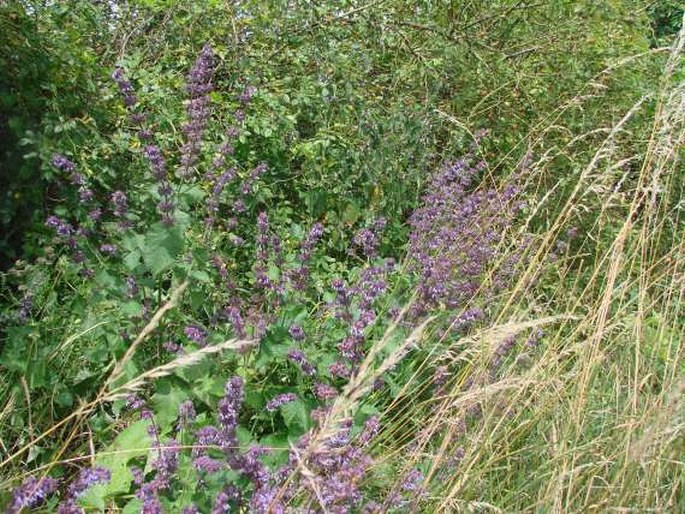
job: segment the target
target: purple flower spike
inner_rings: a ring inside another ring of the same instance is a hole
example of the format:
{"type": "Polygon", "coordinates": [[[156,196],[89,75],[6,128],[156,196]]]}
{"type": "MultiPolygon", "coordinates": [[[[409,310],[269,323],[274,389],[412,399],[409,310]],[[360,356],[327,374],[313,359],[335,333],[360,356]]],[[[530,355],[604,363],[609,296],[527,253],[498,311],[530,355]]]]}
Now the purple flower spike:
{"type": "Polygon", "coordinates": [[[85,492],[89,488],[94,485],[101,484],[105,484],[111,480],[111,474],[109,470],[101,467],[96,467],[94,468],[89,468],[81,470],[78,479],[69,486],[69,493],[73,499],[77,497],[85,492]]]}
{"type": "Polygon", "coordinates": [[[385,227],[387,222],[385,218],[379,217],[374,222],[371,228],[364,228],[359,230],[355,235],[353,239],[353,244],[361,249],[363,254],[364,255],[369,258],[375,258],[378,254],[378,247],[380,243],[379,236],[385,227]]]}
{"type": "Polygon", "coordinates": [[[204,132],[210,113],[209,109],[210,99],[209,94],[213,88],[211,81],[214,71],[214,53],[209,45],[205,45],[187,78],[186,88],[189,96],[187,107],[187,122],[181,127],[186,137],[186,141],[181,150],[181,166],[179,173],[182,178],[189,178],[199,157],[204,132]]]}
{"type": "Polygon", "coordinates": [[[116,246],[115,246],[111,244],[104,244],[100,246],[100,251],[105,254],[111,255],[115,254],[117,250],[116,246]]]}
{"type": "Polygon", "coordinates": [[[251,100],[256,91],[256,88],[252,86],[247,86],[241,94],[239,98],[240,102],[244,104],[248,104],[251,100]]]}
{"type": "Polygon", "coordinates": [[[312,250],[319,240],[323,234],[324,229],[323,224],[319,223],[315,223],[311,228],[309,233],[307,237],[301,246],[300,255],[300,259],[304,261],[308,260],[310,256],[312,250]]]}
{"type": "Polygon", "coordinates": [[[276,410],[281,406],[285,404],[296,400],[297,396],[293,393],[286,393],[277,396],[269,401],[266,406],[266,411],[272,412],[276,410]]]}
{"type": "Polygon", "coordinates": [[[196,412],[192,400],[185,400],[179,407],[179,419],[178,426],[179,430],[189,427],[196,419],[196,412]]]}
{"type": "Polygon", "coordinates": [[[34,477],[28,477],[21,485],[13,490],[11,502],[7,509],[8,514],[17,514],[25,508],[30,509],[35,507],[41,504],[57,489],[58,481],[49,477],[45,477],[38,479],[34,477]]]}
{"type": "Polygon", "coordinates": [[[221,460],[212,458],[206,455],[201,455],[193,460],[193,464],[195,468],[199,471],[209,474],[216,473],[226,468],[226,463],[221,460]]]}

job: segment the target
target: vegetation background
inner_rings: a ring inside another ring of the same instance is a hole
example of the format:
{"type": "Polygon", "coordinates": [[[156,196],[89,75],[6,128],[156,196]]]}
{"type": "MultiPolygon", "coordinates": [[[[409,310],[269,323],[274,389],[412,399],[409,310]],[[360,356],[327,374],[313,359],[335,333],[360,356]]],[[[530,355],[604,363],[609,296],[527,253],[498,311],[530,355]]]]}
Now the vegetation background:
{"type": "Polygon", "coordinates": [[[7,511],[250,512],[492,512],[685,511],[685,310],[684,93],[682,5],[675,1],[504,0],[451,2],[388,0],[289,1],[249,0],[7,1],[0,6],[0,503],[7,511]]]}

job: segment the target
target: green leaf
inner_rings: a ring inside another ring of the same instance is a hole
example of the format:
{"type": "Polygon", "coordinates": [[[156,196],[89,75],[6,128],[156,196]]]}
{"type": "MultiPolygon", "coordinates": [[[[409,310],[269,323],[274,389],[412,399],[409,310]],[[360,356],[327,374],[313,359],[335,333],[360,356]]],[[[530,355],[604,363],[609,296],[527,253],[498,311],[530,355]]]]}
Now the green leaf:
{"type": "Polygon", "coordinates": [[[146,234],[142,252],[143,260],[148,269],[156,276],[170,267],[175,261],[176,257],[182,253],[184,248],[184,240],[181,231],[179,227],[169,228],[159,226],[146,234]]]}
{"type": "Polygon", "coordinates": [[[122,510],[122,514],[138,514],[141,512],[142,504],[141,500],[137,498],[134,498],[127,503],[122,510]]]}
{"type": "Polygon", "coordinates": [[[121,311],[124,315],[129,316],[141,316],[143,311],[143,306],[139,302],[133,301],[129,301],[121,304],[121,311]]]}
{"type": "Polygon", "coordinates": [[[129,461],[134,458],[147,455],[150,442],[147,432],[148,421],[143,420],[134,423],[122,431],[116,438],[113,444],[107,448],[105,452],[95,457],[95,465],[108,469],[111,473],[111,479],[107,484],[90,488],[80,497],[79,502],[86,510],[91,509],[103,511],[106,499],[128,492],[133,478],[128,465],[129,461]]]}
{"type": "Polygon", "coordinates": [[[287,427],[292,431],[304,432],[309,429],[311,423],[309,409],[300,399],[287,403],[281,406],[280,409],[287,427]]]}
{"type": "Polygon", "coordinates": [[[127,254],[124,258],[123,262],[127,269],[133,270],[139,265],[141,257],[141,252],[137,249],[127,254]]]}
{"type": "Polygon", "coordinates": [[[180,388],[174,387],[170,387],[168,392],[164,393],[156,392],[151,399],[154,406],[155,418],[158,425],[164,430],[169,427],[174,420],[178,417],[178,409],[181,403],[188,398],[188,394],[180,388]]]}

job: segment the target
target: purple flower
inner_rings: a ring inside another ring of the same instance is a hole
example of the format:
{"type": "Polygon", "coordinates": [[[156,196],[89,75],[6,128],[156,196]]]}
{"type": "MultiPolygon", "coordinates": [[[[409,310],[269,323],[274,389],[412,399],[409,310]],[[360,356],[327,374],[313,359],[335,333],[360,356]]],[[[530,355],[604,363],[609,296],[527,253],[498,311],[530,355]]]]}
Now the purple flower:
{"type": "Polygon", "coordinates": [[[333,387],[324,383],[318,382],[314,385],[314,393],[317,398],[322,401],[327,401],[333,399],[338,396],[338,391],[333,387]]]}
{"type": "Polygon", "coordinates": [[[180,404],[179,409],[179,421],[178,426],[179,430],[189,427],[196,419],[196,412],[192,400],[187,400],[180,404]]]}
{"type": "Polygon", "coordinates": [[[262,234],[265,234],[268,230],[269,228],[268,217],[266,213],[262,211],[258,214],[257,223],[257,227],[258,231],[262,234]]]}
{"type": "Polygon", "coordinates": [[[316,370],[307,360],[305,356],[302,351],[296,350],[290,350],[287,355],[288,359],[295,363],[297,363],[306,375],[312,376],[316,374],[316,370]]]}
{"type": "Polygon", "coordinates": [[[193,460],[193,464],[195,468],[199,471],[210,474],[218,472],[226,468],[226,464],[224,461],[212,458],[206,455],[201,455],[193,460]]]}
{"type": "Polygon", "coordinates": [[[319,223],[315,223],[311,228],[309,233],[307,237],[303,242],[300,249],[300,260],[305,261],[309,259],[311,252],[314,247],[320,239],[323,234],[324,229],[323,224],[319,223]]]}
{"type": "Polygon", "coordinates": [[[251,100],[256,91],[256,88],[252,86],[247,86],[243,91],[239,97],[240,102],[244,104],[248,104],[251,100]]]}
{"type": "Polygon", "coordinates": [[[79,190],[79,199],[81,203],[86,203],[92,201],[94,197],[94,193],[89,188],[85,187],[81,187],[79,190]]]}
{"type": "Polygon", "coordinates": [[[497,255],[503,236],[522,207],[516,200],[518,188],[513,182],[499,189],[469,191],[474,179],[484,168],[483,164],[474,162],[473,152],[458,161],[447,164],[433,176],[423,197],[421,206],[412,213],[409,223],[412,228],[408,251],[408,269],[417,278],[419,299],[413,306],[411,315],[415,318],[436,307],[455,309],[462,307],[478,293],[487,295],[507,284],[515,273],[529,238],[522,237],[520,246],[512,251],[503,260],[497,255]],[[501,263],[497,269],[493,269],[493,265],[501,263]]]}
{"type": "Polygon", "coordinates": [[[88,214],[88,218],[92,220],[93,221],[97,221],[101,218],[102,214],[102,210],[99,208],[93,208],[88,214]]]}
{"type": "Polygon", "coordinates": [[[58,169],[65,172],[73,173],[76,169],[76,165],[66,157],[60,154],[54,154],[52,160],[52,165],[58,169]]]}
{"type": "Polygon", "coordinates": [[[246,335],[245,330],[245,323],[240,313],[240,311],[237,307],[233,306],[226,309],[226,316],[229,322],[232,326],[233,330],[237,337],[241,338],[245,338],[246,335]]]}
{"type": "Polygon", "coordinates": [[[419,488],[422,483],[424,479],[423,473],[422,473],[417,469],[412,469],[404,478],[401,487],[404,491],[415,491],[419,488]]]}
{"type": "Polygon", "coordinates": [[[289,329],[289,333],[294,340],[300,342],[304,340],[305,338],[305,334],[302,328],[298,325],[292,325],[289,329]]]}
{"type": "Polygon", "coordinates": [[[230,512],[230,502],[231,498],[226,491],[220,491],[217,495],[215,499],[211,514],[224,514],[230,512]]]}
{"type": "Polygon", "coordinates": [[[161,215],[163,223],[168,226],[173,225],[174,221],[173,216],[173,212],[175,207],[172,196],[173,190],[168,180],[165,160],[161,151],[157,145],[149,144],[143,148],[143,155],[149,162],[153,177],[158,181],[158,191],[161,197],[157,207],[158,211],[161,215]]]}
{"type": "Polygon", "coordinates": [[[126,216],[128,209],[128,202],[127,197],[125,193],[119,190],[118,190],[111,194],[110,200],[114,207],[113,212],[115,216],[120,218],[126,216]]]}
{"type": "Polygon", "coordinates": [[[206,426],[196,430],[195,433],[196,442],[193,448],[192,454],[196,457],[200,455],[205,455],[206,453],[207,447],[216,446],[219,444],[220,436],[219,430],[213,426],[206,426]]]}
{"type": "Polygon", "coordinates": [[[499,344],[495,350],[493,359],[490,365],[490,369],[491,373],[495,373],[497,369],[501,366],[504,361],[506,357],[516,344],[516,340],[515,336],[511,336],[506,338],[499,344]]]}
{"type": "Polygon", "coordinates": [[[246,206],[243,200],[239,199],[233,203],[233,209],[236,214],[241,214],[245,212],[246,212],[246,206]]]}
{"type": "Polygon", "coordinates": [[[129,298],[135,298],[138,294],[138,289],[136,281],[134,275],[130,275],[125,279],[126,287],[126,293],[129,298]]]}
{"type": "Polygon", "coordinates": [[[373,415],[366,420],[362,431],[359,436],[358,441],[359,446],[365,446],[369,444],[373,438],[377,435],[380,430],[380,419],[378,415],[373,415]]]}
{"type": "MultiPolygon", "coordinates": [[[[214,177],[212,190],[212,194],[209,199],[207,204],[207,208],[209,215],[209,219],[213,221],[215,214],[219,211],[220,197],[226,185],[236,177],[236,169],[232,168],[226,171],[225,171],[214,177]]],[[[221,163],[215,162],[215,167],[219,167],[221,163]]]]}
{"type": "Polygon", "coordinates": [[[12,491],[12,499],[7,511],[8,514],[16,514],[20,512],[25,508],[30,509],[42,504],[57,488],[58,484],[57,480],[49,477],[37,478],[30,476],[20,485],[12,491]]]}
{"type": "Polygon", "coordinates": [[[387,222],[385,218],[379,217],[374,222],[371,228],[363,228],[358,231],[353,238],[353,244],[361,249],[363,254],[367,257],[372,258],[378,256],[378,247],[380,243],[379,239],[379,235],[383,230],[387,222]]]}
{"type": "Polygon", "coordinates": [[[214,62],[215,56],[210,45],[206,43],[203,47],[193,67],[189,73],[187,79],[186,89],[191,97],[203,96],[211,92],[213,88],[211,84],[211,79],[213,74],[214,62]]]}
{"type": "Polygon", "coordinates": [[[19,313],[19,318],[22,322],[26,322],[30,317],[33,309],[34,301],[33,296],[27,292],[23,296],[21,301],[21,305],[19,313]]]}
{"type": "Polygon", "coordinates": [[[242,378],[235,376],[228,381],[225,388],[225,396],[219,401],[218,408],[218,417],[221,428],[219,435],[219,446],[229,455],[234,454],[237,447],[236,428],[237,428],[239,412],[242,404],[244,394],[242,378]]]}
{"type": "Polygon", "coordinates": [[[346,379],[350,378],[352,371],[345,363],[340,361],[337,361],[329,366],[329,371],[333,376],[346,379]]]}
{"type": "Polygon", "coordinates": [[[193,325],[185,327],[184,331],[185,335],[194,342],[198,343],[201,346],[205,346],[208,335],[206,331],[200,327],[193,325]]]}
{"type": "Polygon", "coordinates": [[[111,255],[115,254],[117,250],[116,246],[111,244],[102,244],[100,247],[100,251],[103,253],[111,255]]]}
{"type": "Polygon", "coordinates": [[[135,394],[130,394],[127,398],[126,405],[128,409],[133,410],[137,410],[141,409],[146,405],[144,400],[135,394]]]}
{"type": "Polygon", "coordinates": [[[134,89],[130,81],[126,79],[123,68],[117,67],[112,74],[112,78],[118,86],[119,90],[123,97],[125,106],[130,109],[137,103],[137,100],[134,89]]]}
{"type": "Polygon", "coordinates": [[[284,393],[286,394],[281,394],[275,397],[269,401],[266,405],[266,411],[272,412],[276,410],[281,406],[287,403],[295,401],[298,397],[293,393],[284,393]]]}
{"type": "Polygon", "coordinates": [[[209,116],[210,93],[213,88],[211,81],[214,71],[214,53],[209,45],[205,45],[189,74],[187,78],[186,88],[189,96],[187,107],[187,121],[182,127],[186,141],[181,149],[181,167],[179,171],[180,176],[186,178],[190,176],[193,168],[198,159],[204,132],[209,116]]]}
{"type": "Polygon", "coordinates": [[[433,385],[440,390],[445,384],[450,375],[448,367],[444,365],[439,365],[435,370],[432,381],[433,385]]]}
{"type": "Polygon", "coordinates": [[[54,229],[59,236],[64,237],[69,237],[73,232],[73,227],[67,222],[58,217],[53,215],[48,217],[45,223],[45,225],[54,229]]]}
{"type": "Polygon", "coordinates": [[[158,146],[151,144],[145,146],[143,150],[143,154],[149,162],[154,177],[158,180],[162,180],[166,178],[165,160],[158,146]]]}
{"type": "Polygon", "coordinates": [[[166,341],[163,345],[164,349],[170,353],[181,353],[182,349],[181,345],[175,342],[171,341],[166,341]]]}
{"type": "Polygon", "coordinates": [[[88,468],[81,470],[78,478],[69,487],[69,493],[72,498],[76,498],[92,486],[98,484],[105,484],[111,480],[111,474],[109,470],[101,467],[95,467],[93,468],[88,468]]]}
{"type": "Polygon", "coordinates": [[[267,171],[268,167],[266,163],[262,162],[251,170],[241,187],[241,191],[243,195],[247,195],[252,192],[253,186],[257,179],[267,171]]]}
{"type": "Polygon", "coordinates": [[[540,340],[544,335],[544,331],[540,329],[537,329],[530,335],[525,344],[530,348],[534,348],[538,346],[540,344],[540,340]]]}
{"type": "Polygon", "coordinates": [[[483,319],[484,315],[483,311],[479,308],[475,308],[466,311],[459,315],[454,321],[453,326],[456,328],[463,328],[467,327],[471,325],[476,321],[483,319]]]}

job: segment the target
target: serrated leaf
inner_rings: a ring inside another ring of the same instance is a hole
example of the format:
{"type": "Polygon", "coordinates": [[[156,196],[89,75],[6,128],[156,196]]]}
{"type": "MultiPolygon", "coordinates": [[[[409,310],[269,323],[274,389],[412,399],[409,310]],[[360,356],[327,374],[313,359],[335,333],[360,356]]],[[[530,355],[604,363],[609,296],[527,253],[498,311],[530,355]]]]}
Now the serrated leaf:
{"type": "Polygon", "coordinates": [[[138,498],[134,498],[127,503],[122,510],[122,514],[140,514],[142,506],[142,502],[138,498]]]}
{"type": "Polygon", "coordinates": [[[139,265],[141,257],[141,253],[137,248],[129,253],[124,257],[123,262],[127,269],[132,271],[139,265]]]}
{"type": "Polygon", "coordinates": [[[121,432],[103,454],[95,456],[95,466],[103,467],[109,470],[111,474],[111,479],[107,484],[90,488],[79,498],[79,502],[83,507],[103,511],[105,499],[129,492],[133,477],[128,465],[131,459],[142,456],[147,455],[150,442],[147,432],[148,421],[141,420],[132,424],[121,432]]]}
{"type": "Polygon", "coordinates": [[[143,311],[143,306],[139,302],[133,301],[129,301],[122,304],[120,309],[122,313],[128,316],[141,316],[143,311]]]}
{"type": "Polygon", "coordinates": [[[303,432],[309,429],[311,424],[309,408],[299,399],[294,401],[286,403],[280,407],[284,420],[288,428],[299,432],[303,432]]]}
{"type": "Polygon", "coordinates": [[[142,252],[143,259],[146,266],[154,275],[158,275],[170,267],[182,252],[184,248],[184,240],[181,231],[178,227],[169,228],[163,227],[158,227],[147,234],[146,234],[142,252]]]}
{"type": "Polygon", "coordinates": [[[152,402],[154,406],[155,418],[157,424],[164,430],[178,417],[178,409],[181,403],[188,398],[188,394],[179,388],[175,387],[171,387],[167,393],[155,393],[152,398],[152,402]]]}

